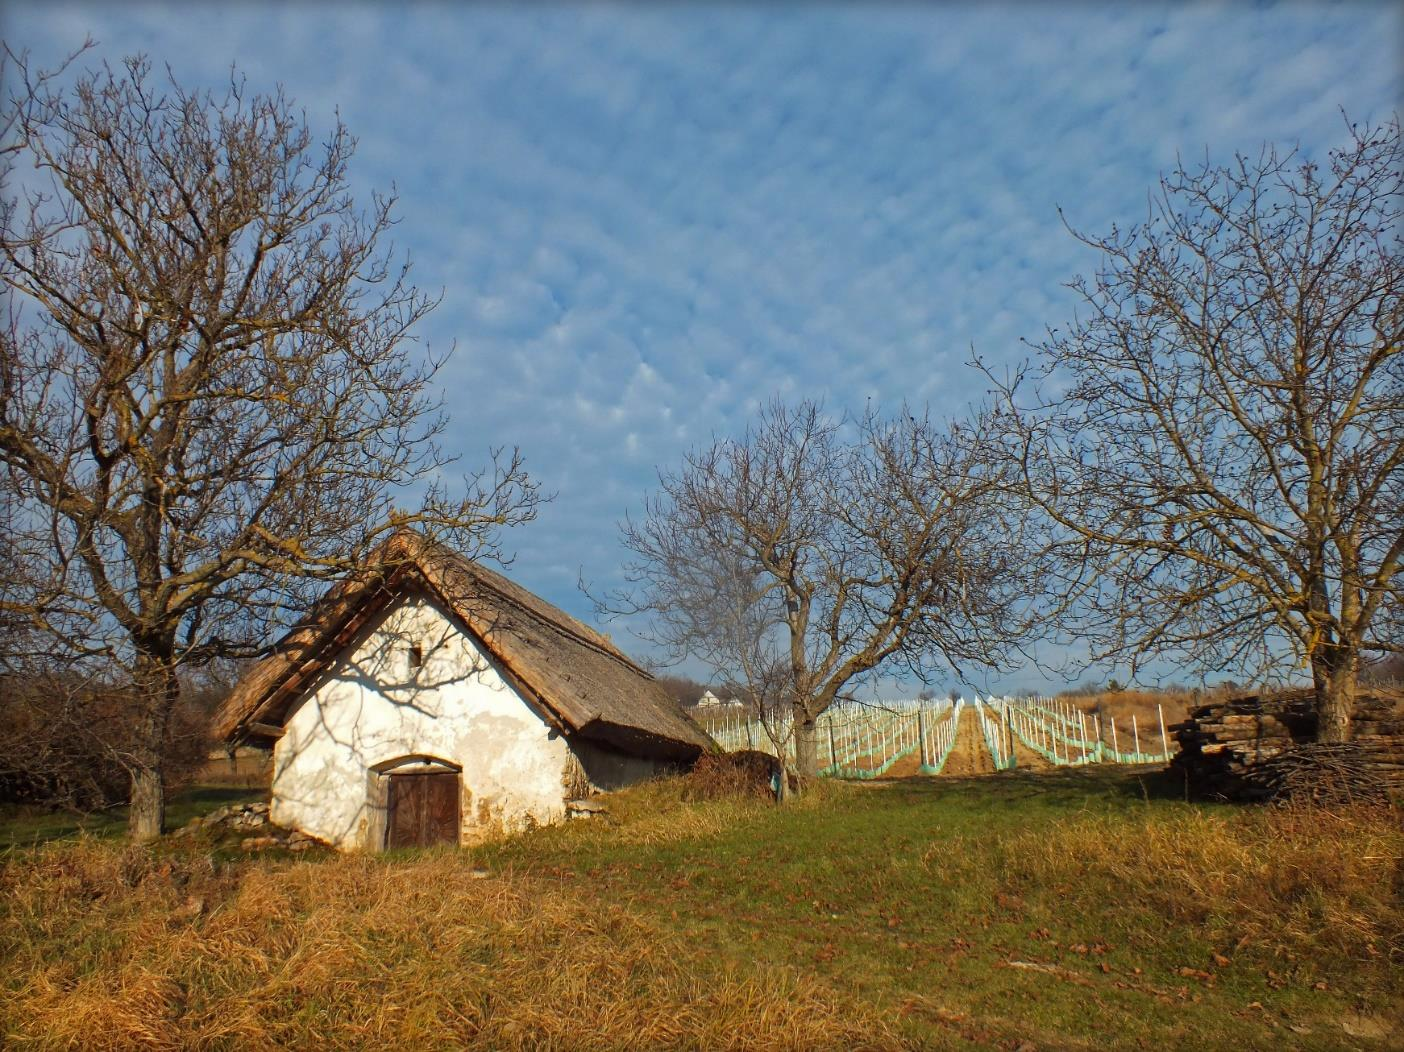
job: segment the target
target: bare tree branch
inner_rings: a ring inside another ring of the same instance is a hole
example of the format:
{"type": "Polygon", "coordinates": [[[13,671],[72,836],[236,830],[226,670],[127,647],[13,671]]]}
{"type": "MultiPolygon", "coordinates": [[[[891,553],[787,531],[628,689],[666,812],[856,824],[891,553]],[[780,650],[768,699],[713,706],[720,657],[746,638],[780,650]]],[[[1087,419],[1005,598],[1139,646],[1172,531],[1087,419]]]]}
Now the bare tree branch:
{"type": "Polygon", "coordinates": [[[801,774],[816,774],[815,721],[830,705],[894,664],[920,677],[937,667],[997,663],[1034,630],[1026,599],[1038,586],[1026,556],[1027,519],[1017,508],[985,421],[946,428],[903,411],[889,420],[872,411],[857,419],[832,420],[812,401],[789,407],[774,401],[743,437],[689,453],[679,471],[661,473],[659,492],[647,500],[642,518],[622,524],[623,542],[636,558],[625,570],[631,587],[599,602],[603,613],[647,616],[644,633],[676,660],[690,654],[743,687],[780,746],[794,734],[801,774]]]}
{"type": "Polygon", "coordinates": [[[346,188],[355,141],[340,123],[320,143],[283,94],[251,95],[237,75],[222,94],[191,93],[138,58],[82,76],[66,91],[46,76],[24,76],[4,109],[6,191],[0,203],[0,275],[9,301],[0,360],[0,457],[9,527],[6,555],[25,568],[0,594],[0,613],[25,629],[10,634],[12,661],[50,656],[115,662],[135,680],[144,756],[134,762],[134,833],[159,832],[161,744],[180,687],[176,669],[257,652],[274,623],[297,615],[314,589],[355,567],[393,528],[409,524],[477,555],[499,555],[498,530],[533,517],[540,498],[516,450],[495,450],[492,465],[450,492],[445,476],[454,463],[438,442],[447,423],[433,384],[442,359],[417,350],[412,329],[436,304],[409,282],[409,267],[387,246],[395,199],[378,195],[360,211],[346,188]]]}
{"type": "Polygon", "coordinates": [[[1404,278],[1400,220],[1404,154],[1397,120],[1378,128],[1350,128],[1350,142],[1321,165],[1269,149],[1228,166],[1178,167],[1164,178],[1144,224],[1101,237],[1073,232],[1103,257],[1096,275],[1073,282],[1085,311],[1066,331],[1052,330],[1041,344],[1039,369],[995,380],[1012,441],[1007,450],[1032,500],[1060,531],[1058,588],[1065,629],[1091,644],[1094,658],[1142,660],[1149,655],[1178,655],[1200,670],[1281,674],[1293,661],[1314,673],[1323,740],[1346,740],[1357,673],[1364,652],[1400,652],[1404,545],[1404,278]]]}

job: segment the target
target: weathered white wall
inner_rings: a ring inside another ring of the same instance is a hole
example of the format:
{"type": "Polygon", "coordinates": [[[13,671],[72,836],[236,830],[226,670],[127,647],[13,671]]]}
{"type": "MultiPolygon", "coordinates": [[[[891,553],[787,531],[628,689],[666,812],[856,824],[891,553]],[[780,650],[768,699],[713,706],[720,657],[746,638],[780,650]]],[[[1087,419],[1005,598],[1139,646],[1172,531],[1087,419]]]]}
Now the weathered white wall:
{"type": "Polygon", "coordinates": [[[348,653],[290,715],[275,749],[271,818],[277,824],[302,830],[345,850],[380,848],[384,817],[373,810],[375,767],[407,755],[426,754],[462,767],[462,829],[464,842],[492,832],[549,823],[563,818],[563,778],[572,762],[570,747],[517,695],[494,666],[448,616],[425,597],[411,597],[397,604],[356,639],[348,653]],[[422,647],[423,666],[410,668],[409,648],[422,647]]]}

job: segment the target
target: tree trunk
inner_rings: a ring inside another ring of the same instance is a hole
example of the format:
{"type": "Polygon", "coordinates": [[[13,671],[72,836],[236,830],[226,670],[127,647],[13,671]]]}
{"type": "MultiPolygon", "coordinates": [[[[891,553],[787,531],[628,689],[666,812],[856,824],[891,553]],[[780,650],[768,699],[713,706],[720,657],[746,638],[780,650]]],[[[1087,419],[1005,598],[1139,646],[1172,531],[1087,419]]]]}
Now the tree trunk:
{"type": "Polygon", "coordinates": [[[137,842],[147,842],[157,840],[165,830],[165,791],[162,766],[158,760],[153,766],[133,766],[131,774],[131,796],[128,831],[130,839],[137,842]]]}
{"type": "Polygon", "coordinates": [[[819,777],[817,719],[808,714],[802,705],[797,703],[794,708],[794,729],[796,748],[796,768],[801,781],[819,777]]]}
{"type": "Polygon", "coordinates": [[[1313,661],[1313,676],[1316,692],[1316,706],[1318,721],[1316,740],[1322,743],[1343,743],[1351,740],[1351,735],[1359,657],[1345,647],[1333,646],[1322,656],[1313,661]]]}
{"type": "Polygon", "coordinates": [[[777,759],[777,769],[776,800],[778,804],[787,804],[793,797],[789,783],[789,770],[784,755],[785,751],[782,747],[779,751],[781,755],[777,759]]]}
{"type": "Polygon", "coordinates": [[[131,788],[128,829],[129,838],[138,843],[158,839],[165,831],[165,802],[164,763],[168,742],[169,719],[179,695],[179,685],[175,670],[169,661],[156,657],[138,658],[135,680],[138,713],[130,762],[131,788]]]}

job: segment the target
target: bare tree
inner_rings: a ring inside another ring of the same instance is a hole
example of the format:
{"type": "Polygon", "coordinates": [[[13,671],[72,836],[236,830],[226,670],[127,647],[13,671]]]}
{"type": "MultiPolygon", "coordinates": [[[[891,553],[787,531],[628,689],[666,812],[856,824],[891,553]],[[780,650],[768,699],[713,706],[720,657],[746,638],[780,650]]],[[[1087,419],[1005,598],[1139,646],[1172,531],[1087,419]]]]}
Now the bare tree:
{"type": "Polygon", "coordinates": [[[154,77],[142,58],[83,75],[65,91],[12,55],[0,223],[0,278],[9,296],[0,360],[0,457],[9,530],[5,552],[25,573],[7,575],[2,613],[14,623],[9,657],[20,665],[57,657],[67,667],[119,664],[133,683],[132,736],[122,758],[132,781],[131,834],[156,837],[164,824],[163,763],[183,668],[258,650],[269,624],[299,611],[316,584],[356,566],[386,532],[403,522],[446,536],[463,550],[493,553],[495,529],[533,517],[539,497],[514,450],[450,495],[439,480],[451,462],[437,443],[445,423],[432,383],[443,359],[415,349],[410,330],[433,306],[382,242],[392,223],[393,197],[373,196],[369,211],[355,208],[345,178],[355,142],[340,124],[319,142],[282,94],[250,95],[237,77],[220,94],[193,93],[154,77]],[[415,492],[415,510],[396,510],[406,492],[415,492]]]}
{"type": "Polygon", "coordinates": [[[1285,666],[1309,667],[1316,686],[1321,741],[1347,741],[1361,653],[1401,651],[1401,557],[1404,553],[1404,321],[1400,234],[1402,155],[1398,120],[1380,128],[1358,130],[1321,165],[1270,149],[1225,167],[1179,165],[1162,180],[1145,223],[1101,237],[1073,232],[1102,256],[1095,278],[1074,281],[1085,311],[1068,329],[1049,332],[1037,371],[999,381],[1019,464],[1032,499],[1061,532],[1063,621],[1100,659],[1176,655],[1202,671],[1281,675],[1285,666]]]}
{"type": "Polygon", "coordinates": [[[680,471],[660,473],[660,491],[647,500],[642,518],[623,523],[623,542],[635,557],[625,570],[631,586],[601,605],[610,613],[644,615],[643,632],[675,659],[690,654],[740,683],[780,744],[793,733],[800,775],[817,775],[816,721],[832,704],[892,665],[919,676],[934,667],[997,663],[1032,626],[1022,600],[1035,587],[1024,556],[1025,517],[1017,513],[982,426],[943,428],[903,412],[889,421],[872,412],[854,420],[830,421],[818,405],[807,401],[792,408],[776,402],[740,437],[688,454],[680,471]]]}

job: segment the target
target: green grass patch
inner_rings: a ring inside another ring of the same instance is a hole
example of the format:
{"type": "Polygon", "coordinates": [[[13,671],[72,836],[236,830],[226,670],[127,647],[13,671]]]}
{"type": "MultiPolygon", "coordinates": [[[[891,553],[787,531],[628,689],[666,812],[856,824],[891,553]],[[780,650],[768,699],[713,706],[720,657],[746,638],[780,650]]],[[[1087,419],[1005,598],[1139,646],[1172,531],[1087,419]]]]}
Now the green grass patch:
{"type": "MultiPolygon", "coordinates": [[[[128,808],[120,807],[86,814],[18,805],[0,805],[0,849],[28,846],[84,835],[104,840],[121,839],[127,831],[128,808]]],[[[266,791],[253,788],[210,785],[201,785],[173,794],[167,804],[167,828],[175,829],[221,806],[256,801],[267,797],[266,791]]]]}
{"type": "Polygon", "coordinates": [[[212,1047],[295,1045],[523,1048],[1020,1048],[1394,1048],[1404,996],[1404,837],[1397,812],[1293,812],[1186,803],[1162,776],[1132,771],[1077,770],[965,780],[923,779],[874,786],[822,785],[788,808],[735,797],[694,801],[686,779],[655,783],[609,797],[609,814],[462,851],[224,861],[204,850],[141,850],[91,838],[8,853],[0,871],[6,1034],[42,1045],[212,1047]]]}

